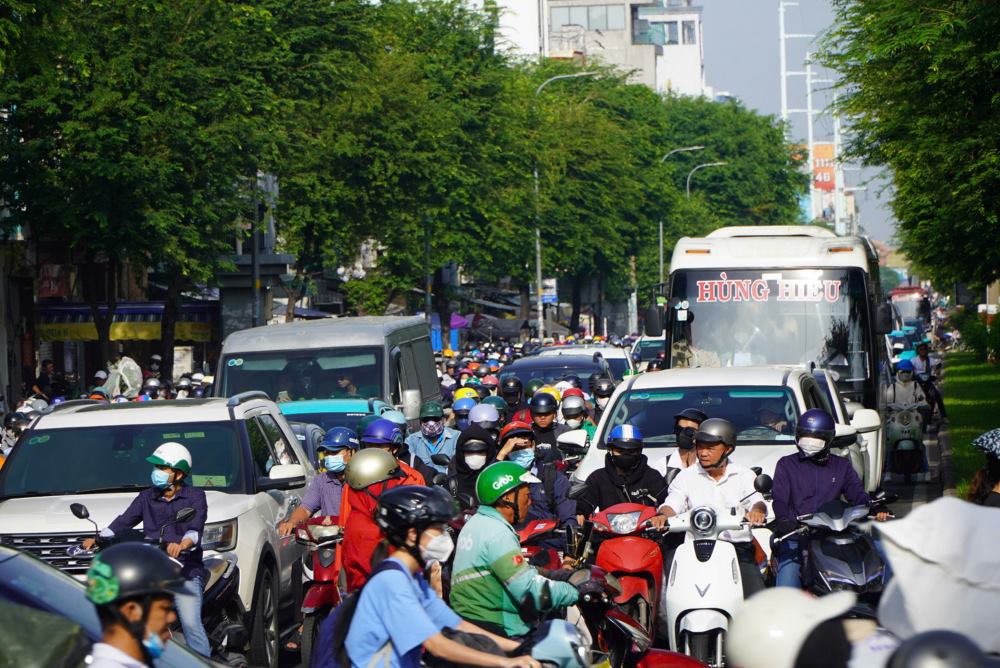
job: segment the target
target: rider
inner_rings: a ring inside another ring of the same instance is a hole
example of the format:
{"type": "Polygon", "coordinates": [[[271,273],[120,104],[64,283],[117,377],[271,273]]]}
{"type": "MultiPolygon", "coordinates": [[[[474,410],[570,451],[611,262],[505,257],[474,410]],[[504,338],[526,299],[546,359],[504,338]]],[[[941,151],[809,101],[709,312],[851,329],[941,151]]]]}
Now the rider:
{"type": "Polygon", "coordinates": [[[619,503],[634,503],[657,508],[664,500],[667,490],[666,482],[660,473],[648,465],[647,458],[642,452],[643,438],[639,430],[632,425],[624,424],[613,427],[607,439],[607,452],[604,467],[593,472],[585,479],[586,490],[577,500],[577,513],[585,518],[599,508],[604,509],[619,503]]]}
{"type": "Polygon", "coordinates": [[[189,593],[179,567],[155,547],[138,543],[123,543],[110,546],[94,557],[86,574],[86,597],[95,607],[102,631],[102,640],[92,647],[90,668],[135,668],[152,665],[163,653],[165,643],[170,637],[169,627],[176,620],[175,603],[189,593]]]}
{"type": "MultiPolygon", "coordinates": [[[[925,374],[929,376],[933,373],[932,362],[929,355],[930,351],[929,342],[923,339],[916,347],[916,351],[917,355],[910,360],[913,366],[915,376],[925,374]]],[[[921,385],[930,403],[932,403],[937,407],[941,420],[947,419],[945,406],[942,395],[939,388],[931,379],[926,382],[922,382],[921,385]]]]}
{"type": "Polygon", "coordinates": [[[593,388],[593,393],[595,406],[594,411],[594,421],[599,422],[615,389],[614,381],[608,378],[600,378],[594,381],[593,388]]]}
{"type": "Polygon", "coordinates": [[[509,407],[509,413],[512,414],[528,407],[523,398],[524,393],[522,381],[515,376],[509,376],[502,380],[499,390],[500,396],[505,400],[509,407]]]}
{"type": "Polygon", "coordinates": [[[472,408],[469,413],[469,420],[470,424],[477,425],[491,433],[495,439],[498,437],[500,429],[500,416],[498,410],[493,405],[485,403],[481,403],[472,408]]]}
{"type": "Polygon", "coordinates": [[[681,471],[691,466],[697,462],[697,457],[695,449],[695,435],[701,423],[708,419],[707,415],[698,408],[687,408],[674,415],[674,432],[678,449],[664,460],[664,467],[665,479],[668,485],[677,475],[681,471]]]}
{"type": "MultiPolygon", "coordinates": [[[[697,464],[681,471],[671,483],[667,497],[659,509],[661,516],[668,518],[688,511],[699,506],[706,505],[721,509],[741,507],[751,524],[764,524],[767,510],[763,497],[754,488],[755,472],[729,459],[736,447],[736,429],[727,419],[711,418],[701,423],[695,437],[695,446],[698,460],[697,464]]],[[[747,528],[722,532],[721,539],[731,542],[735,547],[742,576],[745,598],[764,588],[764,584],[756,564],[751,531],[747,528]]],[[[663,526],[665,520],[655,517],[654,526],[663,526]]]]}
{"type": "Polygon", "coordinates": [[[318,469],[324,472],[314,476],[302,499],[302,503],[296,508],[288,519],[279,525],[279,535],[283,537],[291,534],[296,527],[318,511],[324,516],[339,516],[341,507],[345,472],[347,463],[359,448],[359,441],[354,431],[344,427],[334,427],[327,433],[317,449],[317,454],[320,466],[318,469]]]}
{"type": "Polygon", "coordinates": [[[445,425],[445,419],[442,405],[435,401],[427,401],[422,404],[419,415],[420,427],[419,431],[409,435],[405,442],[411,454],[422,461],[425,465],[443,473],[447,471],[447,465],[434,464],[431,457],[436,454],[442,454],[454,459],[458,439],[460,432],[445,425]]]}
{"type": "Polygon", "coordinates": [[[459,396],[463,390],[467,390],[477,396],[478,396],[472,388],[462,388],[455,396],[455,400],[452,406],[455,427],[459,432],[465,429],[470,425],[469,414],[471,409],[478,404],[478,400],[470,396],[459,396]]]}
{"type": "Polygon", "coordinates": [[[588,435],[592,437],[596,430],[596,426],[587,414],[586,403],[583,397],[576,394],[569,394],[569,392],[581,392],[580,390],[571,388],[564,397],[560,407],[565,427],[569,430],[583,429],[587,430],[588,435]]]}
{"type": "Polygon", "coordinates": [[[421,665],[421,655],[424,651],[449,665],[524,667],[540,665],[528,656],[509,658],[475,649],[453,639],[464,637],[450,632],[454,630],[489,637],[502,650],[513,652],[518,649],[518,643],[491,633],[462,619],[441,600],[424,577],[423,571],[431,561],[446,562],[454,546],[445,525],[457,514],[453,501],[442,489],[407,486],[386,491],[379,500],[375,517],[387,540],[396,550],[371,578],[360,594],[345,641],[345,647],[353,666],[386,666],[415,668],[421,665]]]}
{"type": "Polygon", "coordinates": [[[422,486],[426,484],[425,478],[420,472],[398,457],[404,442],[401,429],[388,419],[380,418],[371,422],[364,431],[360,439],[362,448],[378,448],[386,451],[399,461],[400,468],[404,474],[404,484],[420,485],[422,486]]]}
{"type": "MultiPolygon", "coordinates": [[[[860,479],[848,459],[829,453],[835,433],[835,423],[830,414],[819,408],[807,410],[799,419],[795,433],[798,453],[784,456],[777,463],[774,475],[773,492],[773,508],[779,534],[786,534],[798,528],[796,517],[814,513],[824,504],[843,496],[850,505],[870,505],[870,499],[860,479]]],[[[788,539],[776,545],[778,564],[776,585],[801,588],[802,545],[796,539],[788,539]]],[[[876,516],[880,521],[888,519],[888,513],[881,509],[876,516]]]]}
{"type": "MultiPolygon", "coordinates": [[[[152,486],[140,492],[125,511],[100,532],[101,538],[110,539],[142,522],[144,540],[160,545],[161,537],[167,554],[181,563],[185,594],[176,601],[177,612],[187,643],[192,650],[206,657],[210,656],[211,650],[201,617],[203,590],[206,574],[203,564],[200,542],[203,535],[207,516],[207,504],[204,490],[187,485],[193,461],[187,448],[178,442],[165,442],[156,448],[146,461],[154,465],[151,477],[152,486]],[[186,522],[174,522],[177,510],[189,507],[195,510],[194,518],[186,522]]],[[[83,543],[84,550],[91,550],[97,541],[93,538],[87,538],[83,543]]]]}
{"type": "Polygon", "coordinates": [[[496,443],[491,433],[473,424],[462,432],[457,443],[456,455],[449,464],[449,488],[453,496],[457,498],[464,509],[476,506],[476,482],[481,471],[488,465],[496,461],[497,451],[496,443]]]}
{"type": "Polygon", "coordinates": [[[499,418],[499,426],[503,426],[508,420],[508,418],[511,413],[509,406],[503,398],[499,396],[490,396],[483,400],[484,404],[492,405],[497,411],[499,418]]]}
{"type": "Polygon", "coordinates": [[[566,426],[555,421],[558,406],[558,402],[553,395],[543,391],[538,391],[532,398],[529,404],[530,408],[536,445],[542,448],[545,453],[538,453],[543,461],[550,461],[560,458],[557,448],[557,437],[569,430],[566,426]]]}
{"type": "Polygon", "coordinates": [[[919,386],[914,380],[914,366],[910,359],[904,359],[896,364],[896,378],[894,383],[886,389],[886,401],[891,404],[896,403],[904,404],[925,402],[925,397],[919,386]]]}
{"type": "Polygon", "coordinates": [[[519,539],[514,527],[527,519],[530,505],[529,484],[542,482],[519,465],[512,462],[496,462],[483,470],[477,481],[477,494],[480,506],[459,533],[452,571],[451,605],[459,615],[496,634],[511,638],[521,637],[529,633],[532,611],[541,611],[540,597],[547,583],[550,591],[552,608],[561,608],[574,604],[579,596],[576,588],[568,583],[549,580],[541,576],[522,554],[519,539]]]}

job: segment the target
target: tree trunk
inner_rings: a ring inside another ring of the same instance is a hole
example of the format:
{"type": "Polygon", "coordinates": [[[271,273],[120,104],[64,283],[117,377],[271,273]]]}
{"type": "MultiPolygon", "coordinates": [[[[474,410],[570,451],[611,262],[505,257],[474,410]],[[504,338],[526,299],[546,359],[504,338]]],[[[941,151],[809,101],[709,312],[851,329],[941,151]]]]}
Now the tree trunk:
{"type": "Polygon", "coordinates": [[[442,349],[450,349],[450,324],[451,310],[448,289],[443,280],[443,273],[440,269],[434,272],[433,281],[433,298],[435,310],[439,316],[442,341],[442,349]]]}
{"type": "Polygon", "coordinates": [[[603,290],[604,286],[604,277],[603,273],[598,273],[598,284],[597,288],[598,292],[597,313],[597,321],[595,324],[595,335],[599,334],[604,336],[604,294],[603,290]]]}
{"type": "Polygon", "coordinates": [[[302,269],[297,266],[295,276],[290,286],[286,284],[286,291],[288,300],[285,317],[285,322],[293,322],[295,318],[294,312],[297,301],[303,298],[305,294],[305,286],[302,269]]]}
{"type": "Polygon", "coordinates": [[[580,325],[580,321],[582,294],[582,282],[586,277],[579,275],[571,277],[571,304],[570,333],[574,335],[578,333],[580,325]]]}
{"type": "Polygon", "coordinates": [[[522,322],[529,319],[531,313],[530,304],[530,293],[528,284],[523,283],[519,285],[520,308],[519,311],[519,318],[522,322]]]}
{"type": "Polygon", "coordinates": [[[163,314],[161,320],[161,352],[162,357],[161,372],[161,378],[173,382],[174,351],[176,331],[176,325],[181,309],[181,291],[184,280],[179,270],[170,271],[170,278],[168,282],[163,314]]]}

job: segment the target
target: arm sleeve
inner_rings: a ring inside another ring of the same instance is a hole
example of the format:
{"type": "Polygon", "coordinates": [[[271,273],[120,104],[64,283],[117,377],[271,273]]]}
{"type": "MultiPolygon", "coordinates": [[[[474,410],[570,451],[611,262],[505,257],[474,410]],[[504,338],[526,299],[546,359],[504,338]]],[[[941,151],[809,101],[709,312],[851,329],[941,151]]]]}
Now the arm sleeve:
{"type": "Polygon", "coordinates": [[[849,504],[856,505],[869,505],[871,501],[860,478],[848,460],[847,465],[844,467],[842,492],[849,504]]]}
{"type": "Polygon", "coordinates": [[[191,538],[194,545],[198,545],[207,520],[207,500],[204,491],[192,488],[193,493],[190,502],[190,507],[195,508],[195,514],[191,521],[182,526],[185,532],[182,538],[191,538]]]}
{"type": "Polygon", "coordinates": [[[795,515],[791,504],[791,480],[784,459],[778,461],[775,470],[772,491],[772,503],[774,514],[777,519],[795,519],[795,515]]]}
{"type": "Polygon", "coordinates": [[[553,484],[557,514],[561,525],[577,525],[576,515],[577,503],[568,497],[570,485],[568,478],[564,474],[558,473],[553,484]]]}
{"type": "Polygon", "coordinates": [[[576,500],[576,513],[588,518],[595,510],[599,503],[598,481],[597,478],[601,471],[600,469],[589,475],[585,482],[586,490],[582,496],[576,500]]]}
{"type": "Polygon", "coordinates": [[[653,492],[655,500],[654,505],[658,508],[665,500],[668,493],[668,487],[665,477],[655,469],[650,468],[648,472],[649,484],[650,489],[654,490],[653,492]]]}
{"type": "Polygon", "coordinates": [[[390,638],[395,652],[402,655],[423,644],[427,639],[440,632],[441,627],[436,624],[417,596],[414,584],[408,576],[402,573],[389,571],[381,573],[371,579],[365,588],[366,595],[371,584],[381,581],[381,586],[371,593],[372,599],[378,601],[376,605],[378,616],[390,638]]]}
{"type": "Polygon", "coordinates": [[[107,528],[114,536],[121,532],[121,531],[135,527],[142,520],[143,492],[136,496],[124,512],[115,519],[111,523],[107,528]]]}
{"type": "Polygon", "coordinates": [[[666,506],[670,508],[674,513],[679,515],[689,510],[688,504],[687,493],[683,486],[683,481],[685,477],[682,471],[673,481],[670,485],[667,495],[660,507],[666,506]]]}
{"type": "Polygon", "coordinates": [[[490,569],[494,575],[503,585],[518,605],[525,601],[529,595],[533,597],[536,606],[539,606],[543,587],[548,582],[554,607],[562,607],[573,604],[579,596],[576,588],[571,584],[548,580],[539,574],[522,555],[520,545],[513,535],[494,538],[489,554],[500,554],[490,565],[490,569]]]}

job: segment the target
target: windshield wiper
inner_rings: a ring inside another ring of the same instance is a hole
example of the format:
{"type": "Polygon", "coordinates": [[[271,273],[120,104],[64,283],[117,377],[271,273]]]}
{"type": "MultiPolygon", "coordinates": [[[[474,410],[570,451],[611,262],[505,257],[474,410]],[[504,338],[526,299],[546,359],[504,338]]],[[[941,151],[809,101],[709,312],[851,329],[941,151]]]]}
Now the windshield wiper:
{"type": "Polygon", "coordinates": [[[0,495],[0,501],[3,501],[16,498],[47,496],[55,495],[58,493],[48,492],[31,491],[27,492],[12,494],[6,494],[0,495]]]}
{"type": "Polygon", "coordinates": [[[122,485],[99,488],[94,488],[82,490],[76,490],[72,492],[68,492],[68,494],[86,494],[109,493],[125,491],[143,490],[149,486],[145,484],[125,484],[127,485],[122,485]]]}

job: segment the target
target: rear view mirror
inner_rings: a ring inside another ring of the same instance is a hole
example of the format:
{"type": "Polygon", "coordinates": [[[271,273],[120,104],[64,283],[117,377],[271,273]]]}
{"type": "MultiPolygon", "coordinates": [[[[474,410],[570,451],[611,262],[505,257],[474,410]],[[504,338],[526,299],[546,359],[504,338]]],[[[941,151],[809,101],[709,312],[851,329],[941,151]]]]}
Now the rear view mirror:
{"type": "Polygon", "coordinates": [[[80,503],[73,503],[69,506],[72,513],[76,518],[85,520],[89,518],[89,511],[86,506],[80,503]]]}
{"type": "Polygon", "coordinates": [[[877,430],[882,427],[882,422],[878,412],[872,409],[860,408],[854,412],[851,421],[851,426],[859,433],[866,434],[877,430]]]}
{"type": "Polygon", "coordinates": [[[290,489],[296,487],[302,487],[305,483],[305,472],[304,467],[300,464],[280,464],[272,466],[267,477],[258,479],[257,484],[257,490],[261,492],[276,490],[290,489]]]}
{"type": "Polygon", "coordinates": [[[407,420],[417,420],[419,416],[422,399],[420,390],[416,389],[410,389],[402,391],[402,411],[407,420]]]}
{"type": "Polygon", "coordinates": [[[883,490],[878,490],[870,499],[875,503],[891,504],[895,502],[899,499],[899,495],[895,492],[883,490]]]}
{"type": "Polygon", "coordinates": [[[857,431],[853,426],[837,423],[835,426],[835,435],[831,447],[837,449],[848,448],[857,443],[857,431]]]}
{"type": "Polygon", "coordinates": [[[771,492],[773,485],[773,480],[769,475],[761,474],[754,479],[754,487],[757,492],[765,495],[771,492]]]}
{"type": "Polygon", "coordinates": [[[587,451],[587,445],[588,435],[585,429],[576,429],[564,433],[557,437],[557,447],[563,452],[572,455],[584,455],[587,451]]]}
{"type": "Polygon", "coordinates": [[[878,305],[876,313],[876,333],[884,335],[893,331],[893,313],[891,304],[887,303],[883,303],[878,305]]]}
{"type": "Polygon", "coordinates": [[[570,489],[568,493],[568,497],[575,500],[579,500],[585,496],[587,491],[587,486],[585,482],[581,481],[573,481],[571,484],[570,489]]]}
{"type": "Polygon", "coordinates": [[[431,483],[436,486],[443,487],[447,484],[448,480],[448,476],[443,473],[438,473],[433,476],[431,483]]]}
{"type": "Polygon", "coordinates": [[[644,334],[648,337],[660,337],[663,333],[662,310],[656,305],[649,307],[644,313],[644,334]]]}
{"type": "Polygon", "coordinates": [[[752,467],[750,467],[751,471],[753,471],[756,476],[760,476],[762,473],[762,467],[756,466],[752,467]]]}
{"type": "Polygon", "coordinates": [[[175,518],[175,522],[179,524],[185,523],[190,521],[195,516],[196,512],[194,508],[190,507],[186,507],[181,509],[176,513],[175,518]]]}
{"type": "Polygon", "coordinates": [[[447,467],[451,463],[451,458],[447,455],[443,453],[440,453],[431,455],[431,459],[434,464],[447,467]]]}

